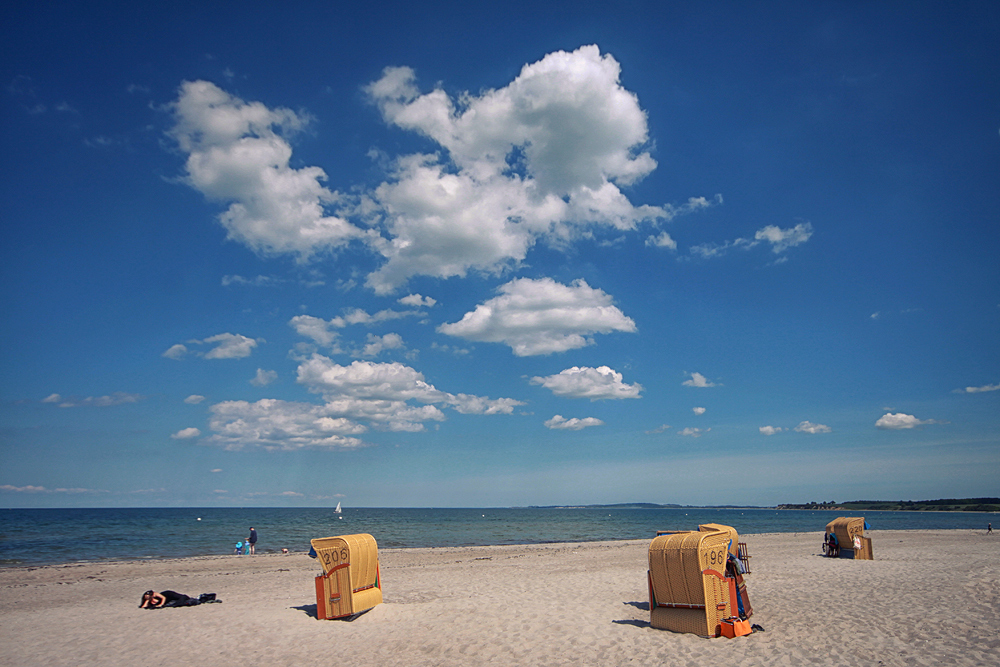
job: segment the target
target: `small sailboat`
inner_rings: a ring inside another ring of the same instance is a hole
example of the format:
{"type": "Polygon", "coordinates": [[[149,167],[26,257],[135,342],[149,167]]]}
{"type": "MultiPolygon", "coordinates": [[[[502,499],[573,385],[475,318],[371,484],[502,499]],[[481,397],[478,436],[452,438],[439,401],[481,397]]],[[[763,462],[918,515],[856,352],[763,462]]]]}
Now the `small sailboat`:
{"type": "MultiPolygon", "coordinates": [[[[341,504],[338,500],[338,503],[334,511],[334,513],[339,514],[337,515],[342,514],[342,511],[341,504]]],[[[340,515],[339,519],[343,519],[342,515],[341,517],[340,515]]]]}

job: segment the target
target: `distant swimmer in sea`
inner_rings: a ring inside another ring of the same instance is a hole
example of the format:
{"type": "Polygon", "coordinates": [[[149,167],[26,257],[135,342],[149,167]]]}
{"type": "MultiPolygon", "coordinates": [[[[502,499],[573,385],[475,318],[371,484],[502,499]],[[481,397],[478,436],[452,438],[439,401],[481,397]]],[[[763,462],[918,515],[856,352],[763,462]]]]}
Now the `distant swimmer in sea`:
{"type": "Polygon", "coordinates": [[[201,594],[198,598],[195,598],[169,590],[158,593],[152,590],[148,590],[143,595],[139,606],[140,608],[151,609],[174,607],[194,606],[205,603],[221,603],[222,601],[216,598],[216,594],[212,593],[201,594]]]}

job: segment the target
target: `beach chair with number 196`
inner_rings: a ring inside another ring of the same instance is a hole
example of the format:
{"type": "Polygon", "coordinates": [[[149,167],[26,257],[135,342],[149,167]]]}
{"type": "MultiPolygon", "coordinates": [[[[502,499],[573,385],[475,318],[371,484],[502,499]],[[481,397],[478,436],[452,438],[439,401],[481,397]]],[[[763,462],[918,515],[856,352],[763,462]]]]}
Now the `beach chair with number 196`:
{"type": "Polygon", "coordinates": [[[310,542],[325,573],[315,578],[317,602],[317,619],[335,619],[357,615],[383,602],[381,587],[377,546],[374,536],[367,534],[357,534],[314,539],[310,542]]]}
{"type": "Polygon", "coordinates": [[[749,625],[746,621],[752,614],[742,575],[730,565],[730,560],[745,560],[745,550],[740,550],[737,532],[730,527],[707,523],[697,531],[660,531],[649,547],[649,565],[650,625],[655,628],[699,635],[705,637],[715,637],[726,632],[726,624],[734,619],[741,621],[749,633],[749,625]]]}

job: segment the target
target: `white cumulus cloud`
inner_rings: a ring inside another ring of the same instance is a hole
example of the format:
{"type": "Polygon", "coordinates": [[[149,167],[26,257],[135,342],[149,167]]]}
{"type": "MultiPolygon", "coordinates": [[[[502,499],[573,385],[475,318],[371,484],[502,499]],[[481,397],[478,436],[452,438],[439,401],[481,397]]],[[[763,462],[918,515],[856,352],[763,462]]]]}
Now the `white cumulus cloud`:
{"type": "Polygon", "coordinates": [[[901,413],[887,413],[876,421],[875,426],[880,429],[887,430],[911,429],[919,426],[931,424],[938,424],[943,423],[936,420],[921,420],[912,415],[901,413]]]}
{"type": "Polygon", "coordinates": [[[187,355],[188,351],[187,347],[182,344],[174,344],[162,354],[163,357],[178,360],[187,355]]]}
{"type": "Polygon", "coordinates": [[[230,205],[218,218],[231,238],[262,254],[291,253],[304,260],[317,252],[337,248],[365,234],[345,219],[327,213],[327,208],[339,202],[340,196],[322,185],[327,175],[318,167],[290,167],[292,149],[287,138],[306,127],[309,118],[284,108],[270,109],[258,102],[245,102],[206,80],[182,83],[176,100],[171,106],[175,123],[169,134],[186,155],[185,182],[209,198],[230,205]]]}
{"type": "Polygon", "coordinates": [[[783,229],[773,225],[766,226],[755,233],[755,240],[771,243],[773,253],[780,253],[790,247],[794,247],[802,244],[809,240],[813,232],[811,223],[806,222],[799,224],[792,228],[783,229]]]}
{"type": "Polygon", "coordinates": [[[623,375],[607,366],[603,366],[595,368],[574,366],[554,375],[543,377],[538,376],[531,378],[530,382],[550,389],[555,395],[576,398],[587,398],[593,401],[607,399],[639,398],[643,388],[638,382],[630,385],[623,382],[623,375]]]}
{"type": "Polygon", "coordinates": [[[599,419],[591,417],[581,419],[577,418],[566,419],[560,415],[555,415],[551,418],[543,423],[547,428],[555,430],[581,430],[588,427],[604,425],[603,421],[599,419]]]}
{"type": "Polygon", "coordinates": [[[828,426],[814,423],[807,421],[803,421],[793,429],[797,432],[801,432],[811,434],[828,433],[833,430],[828,426]]]}
{"type": "Polygon", "coordinates": [[[357,353],[357,356],[368,357],[372,357],[377,356],[386,350],[403,349],[405,346],[402,337],[396,333],[389,333],[382,336],[371,334],[366,335],[366,343],[362,349],[357,353]]]}
{"type": "Polygon", "coordinates": [[[198,437],[201,435],[201,431],[198,428],[190,427],[181,430],[169,436],[174,439],[190,439],[198,437]]]}
{"type": "Polygon", "coordinates": [[[421,372],[398,362],[380,363],[365,361],[356,361],[347,366],[339,365],[320,355],[314,355],[300,365],[298,371],[298,381],[314,393],[321,394],[329,403],[340,402],[370,401],[378,404],[403,403],[411,400],[428,405],[438,404],[453,408],[460,412],[480,414],[509,414],[513,412],[513,407],[524,403],[511,399],[491,399],[463,394],[453,394],[439,390],[425,381],[421,372]]]}
{"type": "Polygon", "coordinates": [[[278,376],[277,372],[272,370],[265,370],[258,367],[255,377],[250,380],[250,384],[257,386],[265,386],[277,380],[278,376]]]}
{"type": "Polygon", "coordinates": [[[773,253],[780,254],[789,248],[800,245],[809,240],[813,233],[813,228],[810,222],[804,222],[790,228],[783,229],[774,225],[768,225],[757,231],[752,239],[746,238],[740,238],[720,244],[712,243],[703,244],[691,247],[691,253],[706,258],[720,257],[730,250],[748,250],[757,246],[762,243],[769,243],[773,253]]]}
{"type": "Polygon", "coordinates": [[[334,449],[351,449],[365,446],[365,442],[354,436],[367,430],[363,425],[337,414],[326,406],[272,399],[263,399],[254,403],[243,401],[227,401],[211,406],[211,416],[209,426],[213,433],[206,441],[210,444],[218,445],[230,450],[238,450],[247,447],[258,447],[268,450],[293,450],[305,448],[334,449]]]}
{"type": "Polygon", "coordinates": [[[51,394],[41,402],[58,404],[60,408],[90,407],[111,407],[126,404],[136,403],[142,400],[144,400],[145,396],[126,392],[115,392],[109,395],[81,397],[74,396],[70,397],[63,397],[59,394],[51,394]]]}
{"type": "Polygon", "coordinates": [[[249,447],[257,447],[269,450],[293,450],[305,448],[334,449],[353,449],[371,444],[358,437],[370,429],[409,432],[423,431],[426,421],[444,421],[445,416],[440,407],[450,408],[460,413],[488,415],[509,414],[523,402],[508,398],[492,399],[487,397],[440,391],[425,381],[421,373],[400,363],[379,363],[358,360],[344,367],[322,355],[314,354],[298,366],[298,381],[311,392],[323,396],[323,404],[264,399],[252,403],[244,401],[227,401],[211,406],[210,429],[214,434],[201,442],[234,450],[249,447]]]}
{"type": "Polygon", "coordinates": [[[692,409],[693,413],[697,415],[701,415],[705,413],[706,412],[706,408],[702,407],[695,407],[693,408],[692,409]]]}
{"type": "Polygon", "coordinates": [[[647,176],[657,165],[645,148],[648,141],[647,119],[635,95],[621,86],[619,62],[592,45],[569,52],[551,52],[540,61],[524,66],[518,76],[506,87],[462,94],[456,100],[440,88],[421,95],[412,68],[391,67],[365,89],[387,123],[424,135],[438,144],[440,151],[432,155],[408,155],[397,160],[393,176],[371,195],[388,235],[374,245],[387,262],[367,279],[377,292],[390,292],[414,275],[463,276],[471,269],[494,273],[522,260],[536,241],[543,238],[560,245],[592,225],[632,230],[641,220],[667,219],[680,211],[657,206],[634,206],[619,188],[647,176]]]}
{"type": "Polygon", "coordinates": [[[768,425],[769,426],[765,426],[759,427],[759,431],[761,434],[770,436],[781,432],[786,430],[788,430],[782,427],[776,427],[768,425]]]}
{"type": "Polygon", "coordinates": [[[261,340],[251,338],[238,334],[223,333],[204,339],[201,343],[212,344],[216,346],[203,355],[207,359],[232,359],[248,357],[261,340]]]}
{"type": "Polygon", "coordinates": [[[184,399],[184,403],[193,405],[198,404],[205,400],[205,396],[193,394],[188,396],[188,397],[184,399]]]}
{"type": "Polygon", "coordinates": [[[499,288],[500,295],[477,306],[474,311],[466,313],[459,322],[442,324],[438,328],[439,332],[473,341],[503,343],[511,347],[516,356],[542,355],[584,347],[594,342],[589,336],[596,333],[610,333],[614,331],[635,332],[636,328],[634,321],[613,305],[611,296],[599,289],[591,288],[584,280],[577,280],[568,286],[547,278],[537,280],[524,278],[512,281],[499,288]]]}
{"type": "Polygon", "coordinates": [[[99,489],[79,488],[81,487],[67,488],[62,487],[56,488],[49,488],[42,486],[27,485],[19,487],[13,485],[5,484],[0,486],[0,492],[17,493],[27,493],[32,494],[37,493],[78,494],[95,494],[108,493],[108,491],[99,489]]]}
{"type": "Polygon", "coordinates": [[[646,246],[665,248],[675,250],[677,246],[676,242],[665,230],[659,234],[654,236],[652,235],[648,237],[645,242],[646,246]]]}
{"type": "Polygon", "coordinates": [[[436,300],[430,297],[417,294],[410,294],[397,300],[400,304],[412,307],[432,307],[437,303],[436,300]]]}
{"type": "Polygon", "coordinates": [[[206,359],[230,359],[243,358],[249,356],[259,343],[264,343],[263,339],[254,339],[239,334],[223,333],[200,340],[196,339],[187,341],[188,345],[210,345],[215,346],[207,352],[193,351],[182,344],[175,344],[165,351],[162,356],[173,359],[178,360],[191,353],[206,359]]]}
{"type": "Polygon", "coordinates": [[[699,428],[688,427],[678,432],[678,435],[684,436],[695,437],[695,438],[700,437],[711,430],[710,428],[703,430],[699,428]]]}
{"type": "MultiPolygon", "coordinates": [[[[335,353],[343,352],[339,344],[339,330],[352,325],[373,326],[384,322],[422,315],[418,310],[399,311],[388,309],[371,314],[362,309],[353,308],[344,310],[344,314],[327,320],[309,315],[294,316],[288,323],[300,335],[310,339],[321,347],[328,348],[335,353]]],[[[416,297],[419,303],[407,297],[398,300],[402,303],[408,301],[405,305],[432,305],[436,302],[428,297],[425,301],[420,295],[410,295],[416,297]]]]}
{"type": "Polygon", "coordinates": [[[697,372],[690,372],[691,378],[683,382],[682,385],[687,386],[701,388],[714,387],[718,385],[707,380],[705,376],[697,372]]]}
{"type": "Polygon", "coordinates": [[[980,393],[996,391],[1000,390],[1000,383],[996,384],[990,384],[976,387],[972,386],[965,387],[964,389],[958,389],[954,390],[954,393],[980,393]]]}
{"type": "Polygon", "coordinates": [[[338,352],[340,347],[336,345],[339,335],[338,329],[345,325],[336,318],[329,321],[309,315],[301,315],[293,317],[288,323],[299,335],[311,339],[319,346],[333,348],[338,352]]]}
{"type": "Polygon", "coordinates": [[[221,280],[221,284],[224,286],[238,285],[259,287],[260,286],[270,286],[279,284],[286,281],[277,277],[258,275],[254,278],[248,278],[238,275],[224,275],[221,280]]]}

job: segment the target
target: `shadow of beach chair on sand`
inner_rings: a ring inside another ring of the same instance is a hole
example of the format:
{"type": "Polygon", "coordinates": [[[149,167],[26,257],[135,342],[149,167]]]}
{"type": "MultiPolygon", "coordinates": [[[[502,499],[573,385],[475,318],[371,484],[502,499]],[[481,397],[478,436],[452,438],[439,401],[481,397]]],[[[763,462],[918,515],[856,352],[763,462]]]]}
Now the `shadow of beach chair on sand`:
{"type": "Polygon", "coordinates": [[[864,530],[869,527],[864,517],[838,517],[826,525],[824,540],[824,554],[831,557],[850,558],[864,560],[873,560],[873,555],[871,538],[864,536],[864,530]],[[831,546],[831,534],[834,538],[831,546]]]}
{"type": "Polygon", "coordinates": [[[648,580],[650,600],[650,625],[655,628],[712,637],[732,631],[734,618],[744,630],[737,634],[749,633],[748,619],[752,613],[742,574],[750,571],[745,566],[747,557],[745,545],[740,545],[735,529],[717,524],[699,525],[699,531],[660,531],[650,545],[648,580]],[[737,561],[743,561],[744,567],[737,566],[737,561]]]}
{"type": "Polygon", "coordinates": [[[314,539],[310,542],[325,573],[316,577],[315,582],[317,600],[316,619],[335,619],[355,616],[370,609],[383,601],[381,588],[377,545],[373,536],[369,534],[356,534],[314,539]]]}

